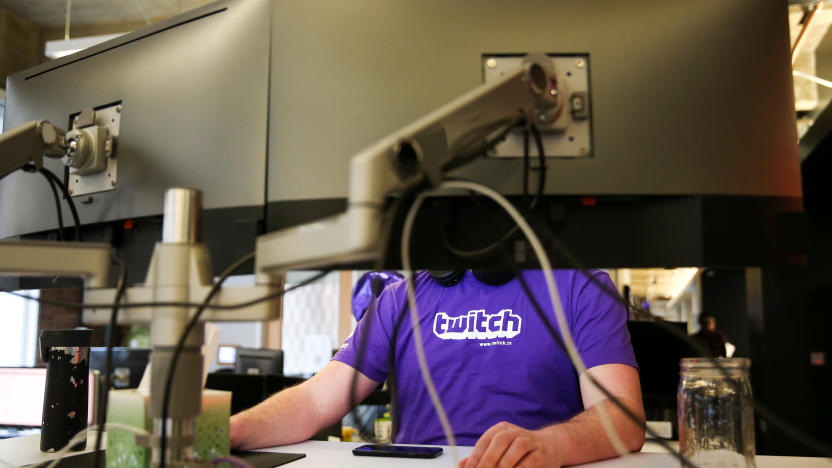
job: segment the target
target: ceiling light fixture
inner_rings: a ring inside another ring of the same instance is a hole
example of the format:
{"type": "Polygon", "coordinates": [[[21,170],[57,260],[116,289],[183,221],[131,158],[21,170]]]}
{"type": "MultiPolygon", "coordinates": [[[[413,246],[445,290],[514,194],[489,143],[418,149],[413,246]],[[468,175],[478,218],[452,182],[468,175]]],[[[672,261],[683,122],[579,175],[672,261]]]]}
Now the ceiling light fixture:
{"type": "Polygon", "coordinates": [[[56,40],[47,42],[45,48],[45,55],[50,58],[54,59],[75,53],[98,44],[117,37],[124,33],[73,38],[66,40],[56,40]]]}

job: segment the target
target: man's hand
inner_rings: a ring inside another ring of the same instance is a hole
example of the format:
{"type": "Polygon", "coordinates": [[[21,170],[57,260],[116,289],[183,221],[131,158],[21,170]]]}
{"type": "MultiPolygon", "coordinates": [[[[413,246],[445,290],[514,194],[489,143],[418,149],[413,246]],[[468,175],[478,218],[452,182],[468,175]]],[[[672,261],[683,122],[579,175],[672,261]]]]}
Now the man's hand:
{"type": "Polygon", "coordinates": [[[460,462],[460,468],[489,468],[493,467],[506,468],[512,467],[529,468],[559,468],[562,464],[562,457],[557,441],[551,432],[546,430],[534,431],[528,430],[506,422],[500,422],[487,430],[477,442],[471,455],[460,462]]]}

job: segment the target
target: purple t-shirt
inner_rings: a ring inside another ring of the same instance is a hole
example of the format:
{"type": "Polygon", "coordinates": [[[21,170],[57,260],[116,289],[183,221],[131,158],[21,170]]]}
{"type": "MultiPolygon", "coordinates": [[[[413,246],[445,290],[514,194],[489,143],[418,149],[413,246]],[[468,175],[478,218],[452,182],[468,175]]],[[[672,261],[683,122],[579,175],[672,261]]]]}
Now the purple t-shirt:
{"type": "MultiPolygon", "coordinates": [[[[577,372],[551,336],[516,278],[503,285],[493,286],[477,280],[469,270],[459,283],[450,287],[441,286],[424,271],[415,277],[417,305],[427,361],[435,384],[459,444],[472,446],[488,428],[501,421],[507,421],[528,429],[536,429],[568,419],[583,410],[577,372]]],[[[443,445],[447,443],[419,370],[409,312],[406,307],[406,281],[389,285],[333,358],[354,367],[371,379],[382,383],[388,376],[390,357],[393,352],[398,388],[398,431],[395,442],[443,445]],[[360,367],[357,363],[358,348],[364,346],[360,367]],[[400,327],[394,338],[396,322],[400,327]]],[[[605,364],[618,363],[637,367],[626,324],[627,316],[624,307],[607,296],[579,272],[572,270],[555,270],[555,280],[574,340],[587,368],[605,364]]],[[[559,332],[542,271],[529,271],[522,273],[549,323],[559,332]]],[[[596,278],[614,289],[608,275],[602,271],[592,271],[596,278]]]]}

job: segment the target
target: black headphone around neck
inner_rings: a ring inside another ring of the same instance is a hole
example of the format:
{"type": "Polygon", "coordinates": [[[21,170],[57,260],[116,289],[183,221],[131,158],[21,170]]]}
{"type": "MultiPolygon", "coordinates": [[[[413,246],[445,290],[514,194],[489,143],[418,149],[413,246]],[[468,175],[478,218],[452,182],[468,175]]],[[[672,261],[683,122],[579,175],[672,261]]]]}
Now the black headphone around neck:
{"type": "MultiPolygon", "coordinates": [[[[476,279],[486,284],[494,286],[499,286],[507,283],[512,280],[515,276],[514,272],[505,270],[481,270],[473,269],[472,273],[476,279]]],[[[441,285],[447,287],[453,286],[460,282],[465,274],[466,270],[429,270],[430,277],[441,285]]]]}

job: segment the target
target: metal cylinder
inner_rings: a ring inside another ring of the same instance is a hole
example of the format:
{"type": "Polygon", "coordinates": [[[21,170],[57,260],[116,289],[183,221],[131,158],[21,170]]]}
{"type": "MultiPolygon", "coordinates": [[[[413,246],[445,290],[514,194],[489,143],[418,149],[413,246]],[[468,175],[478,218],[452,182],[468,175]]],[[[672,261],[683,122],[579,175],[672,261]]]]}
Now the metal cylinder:
{"type": "Polygon", "coordinates": [[[200,241],[200,228],[202,201],[202,194],[200,190],[184,188],[171,188],[165,192],[162,243],[194,243],[200,241]]]}
{"type": "MultiPolygon", "coordinates": [[[[166,422],[166,446],[165,455],[166,465],[172,468],[180,466],[176,461],[191,459],[195,442],[194,436],[195,421],[201,410],[202,380],[203,359],[199,346],[189,346],[184,348],[178,359],[169,393],[169,403],[166,422]]],[[[155,466],[162,457],[160,441],[164,399],[168,375],[172,361],[174,347],[154,347],[151,356],[151,368],[150,415],[154,422],[152,449],[152,458],[155,466]]],[[[191,333],[199,337],[198,342],[202,343],[202,323],[191,333]]]]}
{"type": "MultiPolygon", "coordinates": [[[[168,441],[166,446],[165,455],[166,466],[173,468],[177,468],[186,466],[183,462],[191,461],[194,457],[195,418],[169,418],[166,423],[168,436],[167,437],[168,441]]],[[[162,456],[161,449],[158,444],[154,444],[151,451],[151,467],[158,467],[162,456]]],[[[155,418],[153,421],[154,435],[159,435],[161,431],[161,419],[155,418]]]]}
{"type": "MultiPolygon", "coordinates": [[[[173,378],[172,385],[169,391],[170,399],[167,416],[177,418],[188,417],[195,418],[201,412],[201,398],[203,362],[200,347],[186,347],[179,356],[173,378]]],[[[162,418],[163,408],[163,399],[165,392],[166,382],[172,362],[173,348],[154,347],[151,356],[151,393],[154,397],[150,403],[150,415],[155,418],[162,418]]]]}

